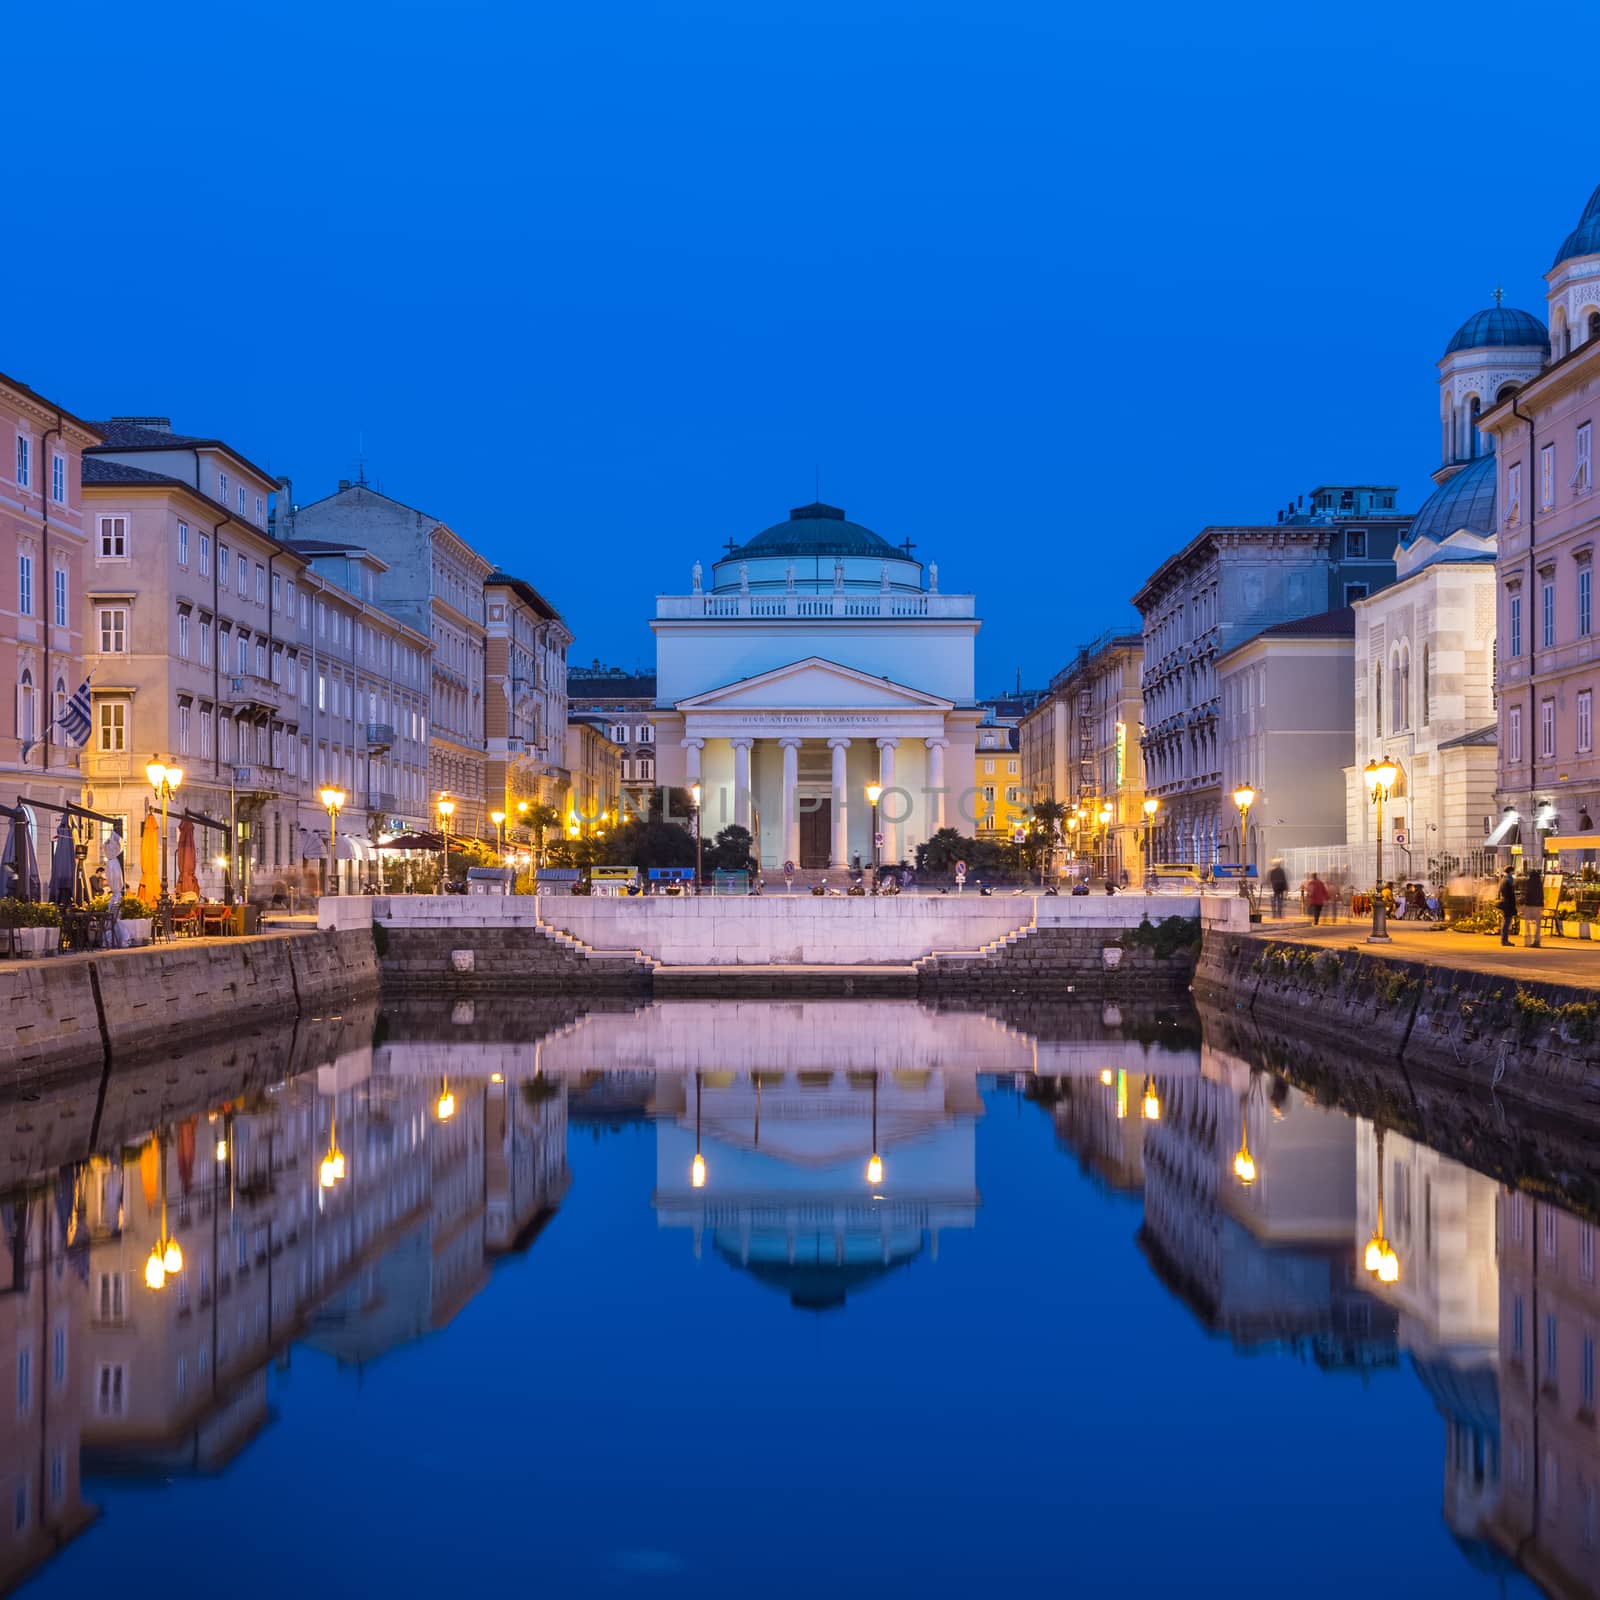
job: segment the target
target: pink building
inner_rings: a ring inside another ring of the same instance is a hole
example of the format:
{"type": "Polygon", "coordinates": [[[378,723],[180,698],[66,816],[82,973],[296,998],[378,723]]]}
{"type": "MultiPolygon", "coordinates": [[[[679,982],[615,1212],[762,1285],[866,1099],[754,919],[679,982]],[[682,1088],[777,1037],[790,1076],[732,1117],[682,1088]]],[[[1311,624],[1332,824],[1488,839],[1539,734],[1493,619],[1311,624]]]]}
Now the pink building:
{"type": "Polygon", "coordinates": [[[1594,697],[1600,678],[1593,595],[1594,552],[1600,525],[1600,495],[1595,494],[1594,429],[1600,418],[1600,198],[1597,188],[1547,274],[1551,349],[1549,362],[1523,385],[1504,385],[1479,423],[1495,441],[1498,473],[1497,634],[1498,803],[1503,811],[1496,839],[1507,837],[1512,819],[1564,834],[1586,830],[1600,799],[1600,762],[1595,749],[1594,697]]]}
{"type": "MultiPolygon", "coordinates": [[[[85,545],[81,501],[82,450],[101,441],[91,428],[24,385],[0,374],[0,544],[5,571],[0,583],[0,673],[13,689],[12,716],[0,719],[0,804],[13,805],[19,797],[59,804],[80,802],[79,744],[64,735],[59,721],[84,677],[81,603],[85,545]]],[[[35,845],[48,849],[49,823],[39,818],[35,845]]]]}

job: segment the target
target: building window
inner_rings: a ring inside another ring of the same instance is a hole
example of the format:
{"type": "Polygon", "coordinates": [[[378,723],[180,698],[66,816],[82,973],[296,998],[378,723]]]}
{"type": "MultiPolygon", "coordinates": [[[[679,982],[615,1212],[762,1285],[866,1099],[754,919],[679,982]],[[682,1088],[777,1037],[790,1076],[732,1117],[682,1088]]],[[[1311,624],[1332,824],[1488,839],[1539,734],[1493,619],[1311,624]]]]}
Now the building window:
{"type": "Polygon", "coordinates": [[[202,533],[199,538],[199,574],[203,577],[209,575],[210,565],[210,536],[202,533]]]}
{"type": "Polygon", "coordinates": [[[19,614],[30,617],[33,613],[33,559],[31,554],[19,554],[18,573],[18,599],[19,614]]]}
{"type": "Polygon", "coordinates": [[[66,1386],[68,1367],[67,1349],[67,1329],[63,1326],[58,1326],[54,1329],[52,1341],[52,1383],[57,1390],[66,1386]]]}
{"type": "Polygon", "coordinates": [[[265,525],[263,496],[255,496],[255,520],[258,525],[265,525]]]}
{"type": "Polygon", "coordinates": [[[1347,559],[1366,559],[1368,551],[1366,530],[1350,529],[1345,532],[1345,553],[1347,559]]]}
{"type": "Polygon", "coordinates": [[[1592,567],[1585,565],[1578,570],[1578,633],[1580,637],[1586,637],[1592,632],[1592,567]]]}
{"type": "Polygon", "coordinates": [[[1588,753],[1592,751],[1592,690],[1586,689],[1578,692],[1576,696],[1576,744],[1578,753],[1588,753]]]}
{"type": "Polygon", "coordinates": [[[1515,1357],[1521,1360],[1525,1351],[1525,1314],[1523,1297],[1519,1294],[1514,1297],[1512,1311],[1512,1350],[1515,1357]]]}
{"type": "Polygon", "coordinates": [[[255,580],[256,602],[265,606],[267,598],[266,579],[265,568],[258,563],[254,566],[255,580]]]}
{"type": "Polygon", "coordinates": [[[189,566],[189,529],[188,524],[180,521],[178,525],[177,558],[179,566],[189,566]]]}
{"type": "Polygon", "coordinates": [[[1540,753],[1542,758],[1552,758],[1555,754],[1555,702],[1553,698],[1545,698],[1540,702],[1540,753]]]}
{"type": "Polygon", "coordinates": [[[202,758],[211,758],[213,750],[213,713],[203,708],[200,715],[200,754],[202,758]]]}
{"type": "Polygon", "coordinates": [[[1520,462],[1513,462],[1507,468],[1507,509],[1504,520],[1508,524],[1514,524],[1520,521],[1520,505],[1522,490],[1522,467],[1520,462]]]}
{"type": "Polygon", "coordinates": [[[1579,494],[1587,493],[1592,487],[1592,426],[1586,421],[1576,429],[1576,462],[1570,485],[1579,494]]]}
{"type": "Polygon", "coordinates": [[[65,504],[67,499],[66,486],[66,457],[55,453],[52,460],[52,498],[56,503],[65,504]]]}
{"type": "Polygon", "coordinates": [[[190,655],[190,616],[184,612],[180,612],[178,618],[178,654],[181,659],[188,660],[190,655]]]}
{"type": "Polygon", "coordinates": [[[242,676],[248,673],[248,636],[240,632],[236,637],[236,673],[242,676]]]}
{"type": "Polygon", "coordinates": [[[26,436],[18,435],[16,439],[16,450],[15,461],[16,465],[15,482],[19,488],[29,487],[31,475],[31,442],[26,436]]]}
{"type": "Polygon", "coordinates": [[[240,485],[237,490],[237,506],[238,512],[242,515],[246,513],[247,501],[247,493],[244,486],[240,485]]]}
{"type": "Polygon", "coordinates": [[[32,1387],[32,1355],[31,1348],[25,1346],[18,1351],[17,1362],[17,1411],[19,1418],[25,1417],[31,1409],[32,1387]]]}
{"type": "Polygon", "coordinates": [[[1593,1283],[1595,1279],[1595,1240],[1596,1230],[1593,1224],[1585,1222],[1579,1224],[1579,1275],[1584,1282],[1593,1283]]]}
{"type": "Polygon", "coordinates": [[[1509,596],[1508,617],[1508,654],[1514,658],[1522,654],[1522,639],[1521,630],[1522,618],[1521,595],[1514,593],[1509,596]]]}
{"type": "Polygon", "coordinates": [[[1430,645],[1424,644],[1422,652],[1421,695],[1421,723],[1425,728],[1430,724],[1431,712],[1431,660],[1430,645]]]}
{"type": "Polygon", "coordinates": [[[242,553],[236,561],[238,584],[238,593],[241,599],[249,599],[249,563],[242,553]]]}
{"type": "Polygon", "coordinates": [[[105,654],[117,654],[126,653],[127,610],[121,607],[101,607],[97,613],[100,639],[100,653],[105,654]]]}
{"type": "Polygon", "coordinates": [[[227,502],[228,482],[226,474],[219,472],[218,477],[218,501],[226,506],[227,502]]]}
{"type": "Polygon", "coordinates": [[[212,626],[209,621],[202,619],[199,625],[199,660],[202,665],[210,665],[212,657],[212,626]]]}
{"type": "Polygon", "coordinates": [[[1592,1413],[1595,1406],[1595,1337],[1591,1334],[1585,1336],[1582,1341],[1580,1363],[1580,1382],[1581,1404],[1583,1409],[1592,1413]]]}
{"type": "Polygon", "coordinates": [[[1521,706],[1508,707],[1507,724],[1507,751],[1508,761],[1512,764],[1519,764],[1522,759],[1522,717],[1521,706]]]}
{"type": "Polygon", "coordinates": [[[217,552],[218,564],[218,576],[219,584],[224,588],[228,587],[230,576],[230,548],[224,544],[219,543],[217,552]]]}
{"type": "Polygon", "coordinates": [[[128,553],[127,544],[127,517],[120,515],[102,515],[98,517],[99,553],[100,559],[125,559],[128,553]]]}
{"type": "Polygon", "coordinates": [[[273,573],[271,584],[272,606],[275,611],[280,610],[282,606],[282,580],[279,574],[273,573]]]}
{"type": "Polygon", "coordinates": [[[1554,503],[1555,459],[1555,444],[1549,443],[1542,447],[1540,453],[1539,502],[1541,509],[1549,509],[1554,503]]]}
{"type": "Polygon", "coordinates": [[[1555,643],[1555,586],[1553,580],[1546,580],[1541,587],[1541,639],[1544,648],[1552,648],[1555,643]]]}
{"type": "Polygon", "coordinates": [[[1554,1313],[1547,1313],[1545,1317],[1545,1382],[1554,1386],[1557,1380],[1559,1347],[1557,1318],[1554,1313]]]}
{"type": "Polygon", "coordinates": [[[99,731],[98,750],[103,753],[121,753],[127,750],[127,706],[125,702],[102,702],[99,707],[99,731]]]}
{"type": "Polygon", "coordinates": [[[179,753],[185,755],[190,754],[191,707],[189,703],[180,701],[178,708],[178,735],[179,753]]]}
{"type": "Polygon", "coordinates": [[[53,573],[54,603],[54,620],[57,627],[67,627],[69,615],[69,579],[67,569],[58,566],[53,573]]]}
{"type": "Polygon", "coordinates": [[[1349,606],[1362,599],[1366,598],[1369,592],[1369,586],[1364,583],[1347,583],[1344,587],[1345,605],[1349,606]]]}
{"type": "Polygon", "coordinates": [[[120,1364],[101,1363],[97,1369],[95,1384],[95,1408],[97,1416],[108,1417],[119,1417],[125,1415],[127,1398],[125,1367],[120,1364]]]}

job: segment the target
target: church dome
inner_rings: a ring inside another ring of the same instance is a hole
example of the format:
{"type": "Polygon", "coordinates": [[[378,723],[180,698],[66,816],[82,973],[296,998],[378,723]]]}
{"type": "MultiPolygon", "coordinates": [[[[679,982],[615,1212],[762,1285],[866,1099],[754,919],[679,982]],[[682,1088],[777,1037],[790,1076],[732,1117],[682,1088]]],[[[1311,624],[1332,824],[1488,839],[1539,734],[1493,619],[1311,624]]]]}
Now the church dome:
{"type": "Polygon", "coordinates": [[[1481,348],[1506,347],[1547,349],[1548,333],[1542,319],[1528,312],[1498,304],[1474,313],[1460,327],[1447,345],[1445,356],[1461,351],[1481,348]]]}
{"type": "Polygon", "coordinates": [[[788,520],[767,528],[747,541],[733,554],[733,558],[794,557],[857,557],[905,560],[905,554],[872,531],[846,519],[843,509],[817,502],[791,511],[788,520]]]}
{"type": "Polygon", "coordinates": [[[1552,269],[1573,258],[1600,253],[1600,187],[1597,187],[1590,197],[1577,225],[1563,242],[1556,255],[1552,269]]]}
{"type": "Polygon", "coordinates": [[[1464,531],[1489,540],[1496,536],[1496,461],[1491,454],[1474,460],[1453,475],[1432,494],[1417,513],[1402,541],[1407,550],[1424,540],[1440,543],[1452,534],[1464,531]]]}

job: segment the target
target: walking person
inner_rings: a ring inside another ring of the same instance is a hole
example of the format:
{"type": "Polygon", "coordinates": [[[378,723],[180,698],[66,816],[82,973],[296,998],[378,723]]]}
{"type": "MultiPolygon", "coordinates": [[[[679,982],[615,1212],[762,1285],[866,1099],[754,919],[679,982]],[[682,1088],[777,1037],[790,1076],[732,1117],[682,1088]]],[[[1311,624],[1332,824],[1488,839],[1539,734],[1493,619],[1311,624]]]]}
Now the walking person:
{"type": "Polygon", "coordinates": [[[1524,943],[1535,948],[1541,948],[1542,919],[1544,910],[1544,879],[1542,869],[1537,865],[1532,866],[1525,876],[1522,889],[1524,943]]]}
{"type": "Polygon", "coordinates": [[[1275,920],[1281,920],[1284,914],[1284,908],[1288,885],[1287,875],[1280,859],[1273,861],[1268,876],[1268,882],[1271,890],[1273,915],[1275,920]]]}
{"type": "Polygon", "coordinates": [[[1321,880],[1317,873],[1313,872],[1304,887],[1303,893],[1305,902],[1309,908],[1314,928],[1320,926],[1320,918],[1329,898],[1328,886],[1321,880]]]}
{"type": "Polygon", "coordinates": [[[1508,947],[1511,943],[1510,933],[1517,916],[1518,906],[1517,891],[1512,867],[1507,866],[1498,891],[1498,903],[1502,919],[1500,934],[1500,944],[1508,947]]]}

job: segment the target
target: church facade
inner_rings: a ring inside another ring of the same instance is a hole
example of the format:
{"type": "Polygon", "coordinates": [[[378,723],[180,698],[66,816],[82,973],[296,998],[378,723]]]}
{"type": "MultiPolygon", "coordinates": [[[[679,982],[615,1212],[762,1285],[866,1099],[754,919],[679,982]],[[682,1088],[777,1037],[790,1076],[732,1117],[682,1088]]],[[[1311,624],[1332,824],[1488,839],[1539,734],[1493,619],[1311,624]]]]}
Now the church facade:
{"type": "Polygon", "coordinates": [[[707,839],[731,824],[751,830],[763,868],[840,869],[873,859],[874,818],[867,787],[881,785],[877,822],[881,862],[913,861],[916,847],[944,825],[971,834],[977,820],[971,779],[980,709],[975,702],[975,638],[980,625],[973,595],[940,593],[937,566],[914,560],[910,540],[897,547],[820,501],[743,542],[731,541],[707,588],[696,562],[689,594],[658,596],[651,626],[656,638],[657,782],[666,786],[701,786],[701,826],[707,839]]]}

